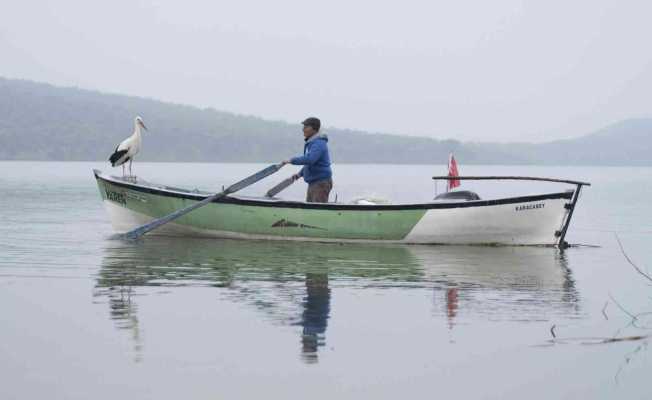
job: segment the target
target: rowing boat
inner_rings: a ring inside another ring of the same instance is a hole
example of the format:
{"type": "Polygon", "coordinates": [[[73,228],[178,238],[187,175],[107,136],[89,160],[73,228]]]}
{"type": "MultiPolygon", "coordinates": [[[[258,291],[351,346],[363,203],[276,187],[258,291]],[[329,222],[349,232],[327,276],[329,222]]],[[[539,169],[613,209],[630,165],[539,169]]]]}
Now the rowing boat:
{"type": "MultiPolygon", "coordinates": [[[[455,179],[519,179],[551,181],[576,185],[573,190],[487,200],[475,196],[467,197],[453,195],[426,203],[410,204],[379,204],[311,203],[263,197],[235,196],[223,197],[164,226],[151,234],[164,235],[231,238],[344,242],[383,242],[417,244],[494,245],[536,245],[566,247],[565,236],[582,187],[589,183],[542,178],[504,177],[455,177],[455,179]]],[[[185,189],[147,182],[139,178],[124,178],[107,175],[98,170],[93,170],[101,196],[115,231],[124,232],[205,199],[213,193],[185,189]]],[[[449,177],[434,177],[439,180],[449,177]]]]}

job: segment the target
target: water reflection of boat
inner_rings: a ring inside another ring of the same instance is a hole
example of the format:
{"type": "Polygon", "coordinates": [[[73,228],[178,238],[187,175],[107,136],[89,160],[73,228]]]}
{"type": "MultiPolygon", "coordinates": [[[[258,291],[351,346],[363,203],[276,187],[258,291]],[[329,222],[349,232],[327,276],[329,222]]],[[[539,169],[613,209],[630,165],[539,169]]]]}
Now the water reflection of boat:
{"type": "Polygon", "coordinates": [[[540,320],[556,315],[570,316],[579,313],[579,298],[568,262],[569,254],[542,248],[515,248],[499,247],[488,249],[469,247],[463,249],[446,247],[438,249],[427,246],[409,247],[410,252],[422,268],[423,280],[431,284],[435,293],[435,302],[440,306],[437,312],[447,315],[451,326],[461,310],[472,316],[481,315],[490,319],[529,320],[540,320]]]}
{"type": "Polygon", "coordinates": [[[520,319],[538,319],[552,312],[576,312],[578,299],[566,261],[557,251],[545,248],[484,248],[301,243],[261,241],[205,240],[157,237],[135,244],[109,240],[96,286],[96,296],[107,298],[117,327],[131,330],[139,347],[137,308],[134,299],[135,294],[147,294],[146,287],[201,286],[215,287],[224,298],[255,308],[273,323],[301,326],[301,351],[306,362],[316,362],[319,348],[324,345],[329,319],[333,312],[331,304],[332,290],[341,287],[379,290],[396,288],[434,291],[437,314],[447,315],[451,327],[459,315],[501,315],[520,319]]]}

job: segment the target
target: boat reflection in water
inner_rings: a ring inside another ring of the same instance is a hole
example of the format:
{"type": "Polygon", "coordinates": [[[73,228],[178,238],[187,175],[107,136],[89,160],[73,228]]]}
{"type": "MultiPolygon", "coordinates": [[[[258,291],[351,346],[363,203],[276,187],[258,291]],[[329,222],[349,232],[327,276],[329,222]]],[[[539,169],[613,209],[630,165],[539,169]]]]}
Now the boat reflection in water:
{"type": "Polygon", "coordinates": [[[557,314],[567,315],[579,312],[577,293],[563,253],[549,248],[426,246],[301,243],[152,237],[138,243],[108,241],[101,269],[97,277],[95,296],[100,299],[107,299],[110,306],[110,315],[118,328],[129,330],[133,337],[137,355],[142,347],[135,297],[167,289],[160,287],[197,286],[215,287],[221,297],[256,309],[272,323],[300,327],[302,360],[309,363],[318,362],[318,350],[325,345],[329,319],[334,312],[331,302],[334,289],[381,290],[388,289],[433,291],[435,317],[443,316],[452,329],[457,318],[504,318],[518,320],[539,320],[557,314]]]}
{"type": "Polygon", "coordinates": [[[431,246],[410,247],[411,252],[422,266],[423,278],[434,290],[434,299],[437,314],[446,315],[450,329],[455,325],[455,321],[463,312],[469,319],[486,318],[493,320],[531,321],[546,320],[554,316],[572,317],[580,315],[579,298],[568,262],[568,253],[537,247],[500,247],[492,248],[470,247],[465,248],[453,247],[440,248],[431,246]]]}

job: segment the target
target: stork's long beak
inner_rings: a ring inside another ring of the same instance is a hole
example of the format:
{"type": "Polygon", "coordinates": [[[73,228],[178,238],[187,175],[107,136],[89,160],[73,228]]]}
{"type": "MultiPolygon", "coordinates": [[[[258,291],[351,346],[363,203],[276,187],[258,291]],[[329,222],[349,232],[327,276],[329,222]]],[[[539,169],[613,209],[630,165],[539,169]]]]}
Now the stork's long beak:
{"type": "Polygon", "coordinates": [[[145,130],[149,130],[148,129],[142,121],[141,120],[140,124],[145,130]]]}

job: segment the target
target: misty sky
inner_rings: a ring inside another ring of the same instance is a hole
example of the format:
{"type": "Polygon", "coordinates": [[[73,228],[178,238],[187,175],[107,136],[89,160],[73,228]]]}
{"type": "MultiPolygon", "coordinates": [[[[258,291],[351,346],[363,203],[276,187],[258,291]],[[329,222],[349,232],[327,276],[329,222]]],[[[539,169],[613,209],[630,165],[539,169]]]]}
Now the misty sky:
{"type": "Polygon", "coordinates": [[[0,76],[135,95],[295,122],[309,115],[319,116],[327,126],[475,141],[540,141],[581,135],[620,119],[652,116],[652,2],[646,1],[341,1],[318,2],[281,0],[260,2],[178,1],[66,1],[0,0],[0,76]]]}

